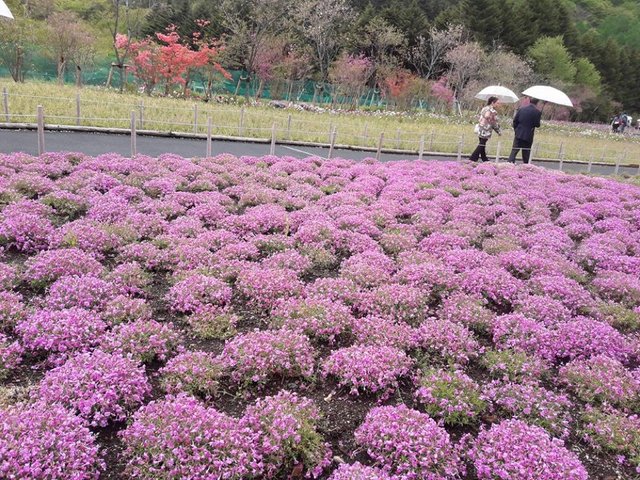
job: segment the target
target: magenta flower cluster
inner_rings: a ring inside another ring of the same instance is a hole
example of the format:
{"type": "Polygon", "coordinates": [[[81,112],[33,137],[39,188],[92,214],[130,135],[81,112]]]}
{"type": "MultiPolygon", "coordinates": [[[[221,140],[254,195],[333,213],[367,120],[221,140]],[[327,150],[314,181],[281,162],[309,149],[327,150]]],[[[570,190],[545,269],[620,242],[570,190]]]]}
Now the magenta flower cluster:
{"type": "Polygon", "coordinates": [[[413,360],[402,351],[392,347],[379,346],[356,345],[333,351],[325,361],[322,367],[322,373],[325,377],[331,376],[336,378],[339,386],[349,388],[349,393],[356,395],[362,391],[388,393],[398,387],[399,380],[408,374],[413,364],[413,360]]]}
{"type": "Polygon", "coordinates": [[[409,480],[443,480],[456,477],[464,471],[456,448],[451,441],[448,433],[426,414],[410,409],[403,405],[376,407],[367,414],[364,422],[355,432],[356,442],[387,472],[409,480]]]}
{"type": "Polygon", "coordinates": [[[56,478],[69,478],[97,480],[106,466],[101,457],[95,438],[83,420],[70,412],[60,405],[50,405],[40,402],[29,405],[21,405],[0,410],[0,470],[2,477],[29,480],[44,480],[56,478]]]}
{"type": "Polygon", "coordinates": [[[58,403],[70,409],[89,422],[93,426],[105,426],[111,421],[122,421],[139,406],[150,392],[150,386],[144,370],[131,359],[116,353],[109,354],[98,349],[90,353],[80,353],[72,357],[62,365],[47,372],[38,389],[37,397],[47,403],[58,403]]]}
{"type": "Polygon", "coordinates": [[[247,386],[252,383],[263,384],[270,378],[310,378],[314,371],[316,353],[307,336],[294,332],[286,331],[255,331],[240,335],[227,342],[220,357],[222,364],[228,371],[233,381],[247,386]]]}
{"type": "Polygon", "coordinates": [[[542,428],[530,425],[520,420],[506,420],[482,431],[473,442],[468,454],[479,480],[491,480],[498,478],[510,480],[588,480],[588,475],[576,454],[566,448],[563,441],[552,437],[542,428]]]}

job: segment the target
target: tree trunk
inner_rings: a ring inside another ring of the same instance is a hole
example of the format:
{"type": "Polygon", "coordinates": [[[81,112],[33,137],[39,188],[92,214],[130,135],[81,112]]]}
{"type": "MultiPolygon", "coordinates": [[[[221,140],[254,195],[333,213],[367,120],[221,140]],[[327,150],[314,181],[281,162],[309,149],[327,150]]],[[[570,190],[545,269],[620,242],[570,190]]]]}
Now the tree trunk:
{"type": "Polygon", "coordinates": [[[21,46],[16,46],[16,55],[14,64],[11,69],[10,68],[12,77],[15,82],[24,82],[23,63],[24,65],[24,54],[23,50],[21,46]]]}
{"type": "Polygon", "coordinates": [[[210,101],[212,96],[213,76],[213,71],[211,68],[208,73],[207,86],[206,85],[205,99],[206,101],[210,101]]]}
{"type": "Polygon", "coordinates": [[[187,93],[189,90],[189,84],[191,80],[191,71],[189,68],[186,73],[186,77],[183,90],[183,97],[185,98],[187,97],[187,93]]]}
{"type": "Polygon", "coordinates": [[[58,61],[57,72],[58,80],[58,84],[61,85],[64,83],[64,76],[66,68],[66,60],[64,56],[60,56],[58,61]]]}
{"type": "Polygon", "coordinates": [[[106,83],[106,87],[109,88],[110,88],[112,80],[113,74],[113,69],[114,65],[112,64],[110,67],[106,83]]]}
{"type": "Polygon", "coordinates": [[[120,73],[120,93],[123,93],[125,84],[126,82],[126,70],[123,64],[119,64],[118,66],[120,73]]]}
{"type": "Polygon", "coordinates": [[[76,69],[75,73],[76,79],[76,87],[78,88],[82,88],[83,83],[82,74],[82,70],[80,66],[81,65],[76,65],[76,69]]]}
{"type": "Polygon", "coordinates": [[[261,79],[259,81],[258,87],[255,94],[255,99],[257,100],[261,97],[264,86],[264,81],[265,80],[261,79]]]}

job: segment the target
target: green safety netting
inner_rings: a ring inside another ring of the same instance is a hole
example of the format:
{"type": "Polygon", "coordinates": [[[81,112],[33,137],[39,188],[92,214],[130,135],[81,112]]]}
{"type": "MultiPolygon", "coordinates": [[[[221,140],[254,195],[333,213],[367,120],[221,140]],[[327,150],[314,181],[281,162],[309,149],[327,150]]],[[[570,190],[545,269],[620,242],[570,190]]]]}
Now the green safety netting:
{"type": "MultiPolygon", "coordinates": [[[[341,103],[353,103],[353,100],[338,95],[334,98],[335,93],[333,85],[326,83],[318,83],[311,80],[301,80],[292,82],[278,81],[269,82],[261,89],[258,81],[247,81],[246,72],[237,70],[229,72],[233,78],[227,80],[221,77],[215,80],[212,89],[212,94],[216,95],[227,94],[236,94],[242,96],[255,97],[259,89],[261,98],[289,101],[327,103],[334,101],[341,103]]],[[[56,64],[49,59],[28,54],[25,64],[25,80],[56,81],[57,76],[56,64]]],[[[105,86],[108,78],[111,62],[107,60],[84,68],[82,74],[82,80],[85,85],[105,86]]],[[[359,106],[381,107],[386,104],[378,89],[366,89],[358,100],[359,106]]],[[[191,87],[192,93],[204,95],[207,85],[207,79],[201,74],[197,74],[192,78],[191,87]]],[[[69,84],[75,84],[75,72],[72,65],[65,73],[65,82],[69,84]]],[[[111,85],[117,89],[120,85],[120,73],[114,70],[111,85]]],[[[136,89],[136,81],[132,74],[128,74],[127,79],[128,88],[136,89]]],[[[8,68],[0,63],[0,77],[10,77],[10,72],[8,68]]],[[[424,102],[420,102],[416,107],[425,108],[424,102]]]]}

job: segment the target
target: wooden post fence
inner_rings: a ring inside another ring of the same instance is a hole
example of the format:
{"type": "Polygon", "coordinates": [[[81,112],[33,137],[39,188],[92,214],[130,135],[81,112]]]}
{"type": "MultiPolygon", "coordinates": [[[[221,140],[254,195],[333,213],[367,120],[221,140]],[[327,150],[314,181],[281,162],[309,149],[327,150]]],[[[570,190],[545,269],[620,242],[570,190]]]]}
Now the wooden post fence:
{"type": "Polygon", "coordinates": [[[328,157],[326,158],[330,159],[333,157],[333,153],[336,140],[337,132],[337,127],[334,126],[332,131],[330,144],[329,148],[328,157]]]}
{"type": "Polygon", "coordinates": [[[559,161],[559,170],[562,171],[563,171],[563,165],[565,152],[564,154],[564,145],[561,141],[558,155],[559,161]]]}
{"type": "Polygon", "coordinates": [[[142,99],[139,103],[139,117],[138,124],[140,129],[144,129],[144,119],[145,107],[144,102],[142,99]]]}
{"type": "Polygon", "coordinates": [[[464,137],[462,134],[458,143],[457,156],[457,161],[461,161],[462,157],[462,149],[463,145],[464,137]]]}
{"type": "Polygon", "coordinates": [[[240,111],[240,115],[238,132],[239,136],[243,136],[244,134],[244,122],[245,110],[244,106],[242,106],[240,111]]]}
{"type": "Polygon", "coordinates": [[[41,155],[45,152],[44,123],[44,111],[43,106],[39,105],[37,107],[37,126],[38,148],[38,154],[41,155]]]}
{"type": "Polygon", "coordinates": [[[291,133],[292,115],[290,114],[288,114],[287,121],[287,140],[291,141],[291,133]]]}
{"type": "Polygon", "coordinates": [[[3,103],[5,118],[6,122],[9,123],[10,121],[9,105],[8,100],[9,95],[6,87],[4,87],[3,90],[3,103]]]}
{"type": "Polygon", "coordinates": [[[131,140],[131,159],[137,154],[137,142],[136,119],[136,113],[134,109],[131,112],[130,118],[131,140]]]}
{"type": "Polygon", "coordinates": [[[212,155],[212,120],[211,115],[207,115],[207,130],[206,151],[206,157],[211,157],[212,155]]]}
{"type": "Polygon", "coordinates": [[[501,142],[502,141],[498,141],[497,144],[496,151],[496,155],[495,162],[498,163],[500,162],[501,143],[501,142]]]}
{"type": "Polygon", "coordinates": [[[193,107],[194,113],[193,131],[196,135],[198,132],[198,105],[196,104],[195,103],[193,107]]]}
{"type": "Polygon", "coordinates": [[[425,142],[425,136],[423,135],[421,135],[419,145],[419,152],[418,159],[423,161],[425,142]]]}
{"type": "Polygon", "coordinates": [[[380,160],[382,147],[383,146],[384,138],[384,133],[383,131],[380,135],[379,139],[378,146],[376,154],[376,159],[379,160],[380,160]]]}
{"type": "Polygon", "coordinates": [[[81,102],[80,93],[76,93],[76,125],[79,126],[81,125],[81,102]]]}
{"type": "Polygon", "coordinates": [[[272,126],[271,139],[270,151],[270,155],[275,155],[276,141],[276,123],[274,122],[272,126]]]}

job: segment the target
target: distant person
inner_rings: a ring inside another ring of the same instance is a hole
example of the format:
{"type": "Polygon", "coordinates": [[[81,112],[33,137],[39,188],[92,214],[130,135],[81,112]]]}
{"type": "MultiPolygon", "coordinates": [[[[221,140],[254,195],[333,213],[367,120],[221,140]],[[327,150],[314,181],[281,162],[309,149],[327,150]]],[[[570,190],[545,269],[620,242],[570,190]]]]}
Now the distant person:
{"type": "Polygon", "coordinates": [[[611,125],[613,134],[614,133],[618,133],[620,129],[622,120],[621,119],[621,115],[615,115],[613,119],[611,125]]]}
{"type": "Polygon", "coordinates": [[[508,160],[512,163],[515,163],[517,152],[522,150],[522,159],[525,164],[529,163],[535,128],[540,127],[541,123],[541,112],[537,107],[539,100],[534,98],[530,98],[528,106],[519,108],[513,120],[513,127],[515,131],[515,136],[511,153],[508,160]]]}
{"type": "Polygon", "coordinates": [[[628,125],[628,117],[626,113],[622,113],[620,116],[620,122],[619,131],[620,133],[624,133],[625,130],[628,125]]]}
{"type": "Polygon", "coordinates": [[[471,161],[477,162],[480,156],[483,162],[487,162],[488,158],[486,152],[486,145],[491,136],[493,131],[501,135],[500,127],[498,121],[498,115],[496,108],[499,103],[499,98],[492,96],[487,99],[487,104],[480,112],[478,124],[476,124],[475,131],[478,135],[478,145],[470,157],[471,161]]]}

